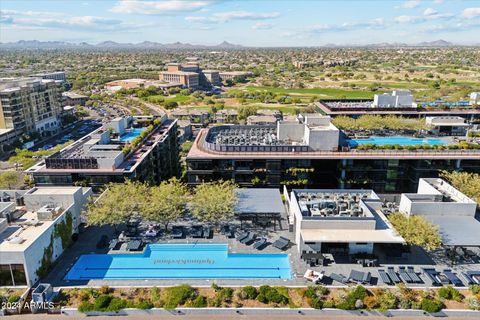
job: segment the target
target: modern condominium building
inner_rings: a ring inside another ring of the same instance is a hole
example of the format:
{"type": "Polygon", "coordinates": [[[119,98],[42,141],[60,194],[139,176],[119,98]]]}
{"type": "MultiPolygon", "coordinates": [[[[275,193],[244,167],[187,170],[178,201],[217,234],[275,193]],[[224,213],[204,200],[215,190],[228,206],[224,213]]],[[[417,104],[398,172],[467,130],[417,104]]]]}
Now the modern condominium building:
{"type": "Polygon", "coordinates": [[[263,125],[257,126],[218,126],[200,131],[187,157],[187,169],[188,183],[192,185],[218,179],[234,179],[240,186],[278,186],[320,188],[369,188],[381,193],[415,191],[418,183],[418,179],[424,177],[437,177],[439,170],[462,170],[472,172],[480,172],[480,150],[451,150],[445,147],[441,149],[429,150],[403,148],[389,150],[381,149],[362,150],[348,147],[345,134],[330,123],[330,118],[312,114],[307,114],[299,117],[296,121],[279,121],[276,126],[263,125]]]}
{"type": "Polygon", "coordinates": [[[63,88],[60,81],[50,80],[44,80],[37,78],[0,78],[0,129],[9,130],[13,130],[14,134],[13,139],[9,139],[9,143],[24,133],[37,132],[44,136],[48,136],[57,132],[61,124],[61,114],[63,110],[62,99],[62,92],[63,88]]]}
{"type": "Polygon", "coordinates": [[[49,272],[52,266],[79,232],[79,226],[82,222],[81,213],[93,192],[90,188],[74,187],[48,187],[36,188],[28,190],[0,190],[0,286],[26,286],[31,287],[49,272]]]}
{"type": "Polygon", "coordinates": [[[57,71],[55,72],[47,72],[39,73],[31,75],[31,77],[34,77],[44,79],[56,80],[64,82],[66,81],[66,76],[65,72],[61,71],[57,71]]]}
{"type": "Polygon", "coordinates": [[[36,185],[69,185],[78,184],[98,187],[110,182],[122,182],[127,178],[133,180],[138,180],[155,184],[165,179],[179,175],[179,157],[177,135],[177,120],[170,120],[165,115],[161,117],[151,116],[127,117],[117,118],[58,152],[26,170],[26,174],[32,175],[36,185]]]}

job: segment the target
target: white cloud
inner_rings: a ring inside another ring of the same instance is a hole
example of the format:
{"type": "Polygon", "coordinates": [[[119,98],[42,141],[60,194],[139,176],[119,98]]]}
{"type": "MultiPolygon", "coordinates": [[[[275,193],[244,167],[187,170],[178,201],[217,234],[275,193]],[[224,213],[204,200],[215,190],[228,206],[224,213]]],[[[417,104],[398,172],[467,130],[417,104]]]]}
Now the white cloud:
{"type": "Polygon", "coordinates": [[[145,24],[141,24],[125,23],[121,20],[95,16],[76,16],[57,18],[41,18],[26,16],[21,17],[11,18],[5,22],[2,16],[2,22],[11,24],[19,27],[23,27],[45,29],[63,29],[67,30],[90,31],[101,32],[110,31],[129,30],[149,26],[145,24]]]}
{"type": "Polygon", "coordinates": [[[358,29],[384,29],[386,26],[385,22],[383,18],[377,18],[372,20],[363,22],[346,22],[342,24],[334,25],[315,25],[307,29],[308,32],[316,33],[325,32],[337,32],[348,31],[358,29]]]}
{"type": "Polygon", "coordinates": [[[258,22],[253,25],[252,26],[251,28],[255,30],[267,30],[272,28],[273,26],[272,24],[264,22],[258,22]]]}
{"type": "Polygon", "coordinates": [[[397,16],[394,20],[399,23],[415,23],[423,20],[423,18],[418,16],[414,16],[400,15],[402,16],[397,16]]]}
{"type": "Polygon", "coordinates": [[[438,13],[437,11],[431,8],[428,8],[424,10],[423,15],[425,16],[429,16],[434,15],[438,13]]]}
{"type": "Polygon", "coordinates": [[[468,8],[464,9],[462,13],[462,17],[469,19],[474,19],[472,18],[480,17],[480,7],[471,7],[473,8],[468,8]]]}
{"type": "Polygon", "coordinates": [[[442,19],[447,20],[453,18],[454,18],[454,14],[450,13],[440,13],[435,10],[431,8],[426,8],[428,9],[425,9],[422,16],[413,16],[405,15],[397,16],[394,20],[395,22],[400,23],[417,23],[429,21],[442,19]]]}
{"type": "Polygon", "coordinates": [[[19,16],[41,17],[55,17],[64,16],[65,14],[60,12],[56,12],[38,11],[23,11],[7,9],[3,9],[1,10],[0,11],[0,15],[19,16]]]}
{"type": "Polygon", "coordinates": [[[281,15],[277,12],[265,12],[261,13],[245,11],[230,11],[228,12],[219,12],[215,13],[209,17],[199,16],[188,16],[184,19],[189,22],[210,24],[213,23],[224,23],[233,20],[265,20],[275,18],[281,15]]]}
{"type": "Polygon", "coordinates": [[[170,15],[179,14],[185,12],[194,12],[203,9],[214,1],[189,1],[173,0],[157,2],[151,1],[127,0],[120,0],[112,7],[111,11],[116,13],[131,14],[160,15],[170,15]]]}
{"type": "Polygon", "coordinates": [[[420,5],[421,1],[417,0],[408,0],[410,1],[406,1],[399,7],[406,9],[412,9],[418,7],[420,5]]]}

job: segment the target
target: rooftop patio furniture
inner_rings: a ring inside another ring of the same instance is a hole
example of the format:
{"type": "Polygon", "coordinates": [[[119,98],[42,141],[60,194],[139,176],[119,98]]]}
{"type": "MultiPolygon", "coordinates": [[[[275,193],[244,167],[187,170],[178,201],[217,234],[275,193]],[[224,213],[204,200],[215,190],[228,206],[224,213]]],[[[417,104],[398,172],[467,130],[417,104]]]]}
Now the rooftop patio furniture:
{"type": "Polygon", "coordinates": [[[140,248],[142,244],[142,241],[140,240],[132,240],[127,243],[126,250],[129,251],[138,251],[140,248]]]}
{"type": "Polygon", "coordinates": [[[158,231],[152,228],[149,228],[145,233],[144,235],[147,237],[153,237],[157,236],[158,232],[158,231]]]}
{"type": "Polygon", "coordinates": [[[402,282],[398,276],[396,272],[395,272],[393,267],[388,267],[387,269],[387,273],[390,278],[394,283],[398,283],[402,282]]]}
{"type": "Polygon", "coordinates": [[[111,250],[115,250],[115,249],[117,246],[119,242],[118,239],[112,239],[109,244],[109,249],[111,250]]]}
{"type": "Polygon", "coordinates": [[[206,239],[211,237],[213,233],[213,231],[211,227],[210,226],[207,226],[203,227],[203,238],[207,238],[206,239]]]}
{"type": "Polygon", "coordinates": [[[203,234],[203,227],[198,225],[194,226],[192,226],[190,230],[190,236],[194,238],[202,238],[203,234]]]}
{"type": "Polygon", "coordinates": [[[442,285],[442,281],[438,278],[439,272],[432,268],[422,268],[423,273],[432,281],[432,285],[436,286],[440,286],[442,285]]]}
{"type": "Polygon", "coordinates": [[[468,271],[463,273],[468,283],[468,285],[479,284],[480,284],[480,271],[468,271]]]}
{"type": "Polygon", "coordinates": [[[281,250],[285,250],[288,246],[290,244],[290,240],[286,238],[281,236],[278,240],[276,240],[273,244],[274,247],[281,250]]]}
{"type": "Polygon", "coordinates": [[[454,286],[459,287],[463,287],[464,285],[463,283],[458,276],[454,273],[453,273],[451,269],[444,269],[443,272],[445,275],[454,286]]]}
{"type": "Polygon", "coordinates": [[[401,280],[406,283],[412,283],[413,281],[410,277],[406,271],[405,267],[402,266],[398,268],[398,273],[401,280]]]}
{"type": "Polygon", "coordinates": [[[258,250],[262,249],[267,243],[267,239],[264,237],[263,237],[259,239],[254,243],[253,248],[254,248],[258,250]]]}
{"type": "Polygon", "coordinates": [[[241,231],[237,236],[236,239],[239,241],[243,240],[245,238],[249,235],[249,232],[245,231],[241,231]]]}
{"type": "Polygon", "coordinates": [[[384,269],[379,269],[378,272],[380,277],[384,283],[389,285],[393,284],[393,282],[385,271],[384,269]]]}
{"type": "Polygon", "coordinates": [[[173,226],[172,229],[172,238],[177,239],[183,238],[184,236],[184,230],[183,226],[173,226]]]}
{"type": "Polygon", "coordinates": [[[414,267],[410,266],[409,265],[406,269],[406,271],[410,278],[412,279],[413,283],[420,283],[424,282],[422,280],[417,274],[414,270],[414,267]]]}
{"type": "Polygon", "coordinates": [[[332,273],[329,277],[333,280],[334,280],[343,284],[347,284],[348,282],[348,278],[341,274],[332,273]]]}
{"type": "Polygon", "coordinates": [[[355,282],[361,284],[369,284],[371,280],[371,273],[369,272],[364,272],[355,270],[351,270],[350,274],[348,279],[353,282],[355,282]]]}
{"type": "Polygon", "coordinates": [[[251,243],[255,240],[257,236],[256,234],[252,232],[248,232],[248,233],[247,237],[246,237],[239,241],[244,244],[248,244],[247,245],[251,243]]]}
{"type": "Polygon", "coordinates": [[[307,280],[312,282],[316,284],[319,283],[320,283],[324,276],[324,271],[319,272],[309,269],[307,269],[304,275],[304,278],[307,280]]]}

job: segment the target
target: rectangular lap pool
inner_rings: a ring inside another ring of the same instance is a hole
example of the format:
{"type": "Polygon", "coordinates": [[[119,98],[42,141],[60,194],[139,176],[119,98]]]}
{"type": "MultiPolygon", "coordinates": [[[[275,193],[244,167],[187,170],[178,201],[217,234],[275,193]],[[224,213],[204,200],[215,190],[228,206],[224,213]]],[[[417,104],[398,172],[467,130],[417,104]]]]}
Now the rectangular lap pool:
{"type": "Polygon", "coordinates": [[[119,140],[123,142],[130,142],[141,134],[145,129],[145,128],[141,127],[143,128],[134,128],[130,129],[130,131],[120,136],[119,140]]]}
{"type": "Polygon", "coordinates": [[[141,279],[252,279],[256,278],[283,279],[291,279],[291,272],[288,254],[250,254],[228,253],[228,244],[151,244],[146,247],[143,253],[133,254],[92,254],[82,255],[66,275],[64,280],[116,279],[114,280],[141,279]]]}
{"type": "Polygon", "coordinates": [[[349,146],[353,148],[359,145],[369,144],[380,145],[400,145],[404,146],[423,145],[444,145],[448,143],[445,139],[437,138],[418,138],[399,136],[384,137],[376,136],[371,136],[370,138],[362,139],[352,139],[348,140],[349,146]]]}

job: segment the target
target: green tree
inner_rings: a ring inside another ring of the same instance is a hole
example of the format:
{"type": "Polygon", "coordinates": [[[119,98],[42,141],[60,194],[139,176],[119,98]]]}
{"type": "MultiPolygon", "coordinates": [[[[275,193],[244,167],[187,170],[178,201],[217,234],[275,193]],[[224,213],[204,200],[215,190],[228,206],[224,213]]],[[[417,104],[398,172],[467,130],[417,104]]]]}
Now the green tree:
{"type": "Polygon", "coordinates": [[[147,207],[146,198],[148,187],[142,183],[128,180],[123,184],[116,184],[110,183],[107,187],[106,191],[93,203],[89,204],[86,212],[87,222],[91,225],[112,225],[115,229],[117,225],[128,222],[128,220],[136,214],[140,213],[147,207]]]}
{"type": "Polygon", "coordinates": [[[159,186],[155,186],[148,189],[147,201],[148,205],[142,210],[142,216],[145,220],[162,223],[167,230],[169,223],[176,221],[184,215],[188,198],[188,190],[184,184],[175,178],[172,178],[167,181],[163,181],[159,186]]]}
{"type": "Polygon", "coordinates": [[[20,184],[22,180],[22,177],[20,173],[15,171],[5,171],[7,172],[0,173],[0,188],[5,189],[11,189],[16,186],[20,184]]]}
{"type": "Polygon", "coordinates": [[[219,223],[230,220],[233,217],[235,205],[237,201],[235,190],[237,186],[231,181],[223,181],[221,180],[217,182],[204,183],[197,186],[191,200],[191,211],[194,216],[203,221],[211,223],[217,226],[219,223]]]}
{"type": "Polygon", "coordinates": [[[408,244],[420,246],[428,250],[433,250],[438,249],[441,245],[441,237],[437,226],[434,225],[427,221],[424,217],[416,215],[409,216],[399,213],[395,213],[389,216],[389,220],[398,232],[405,240],[408,244]]]}
{"type": "Polygon", "coordinates": [[[453,186],[466,195],[470,197],[480,205],[480,174],[464,172],[455,172],[441,171],[439,176],[450,182],[453,186]]]}

